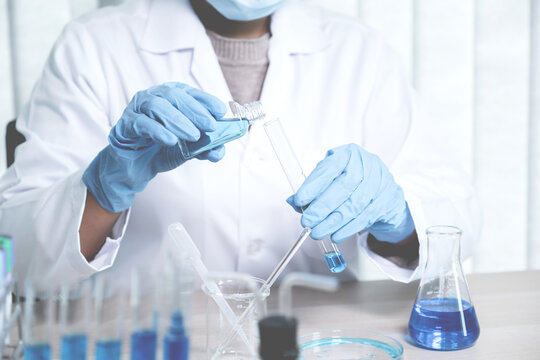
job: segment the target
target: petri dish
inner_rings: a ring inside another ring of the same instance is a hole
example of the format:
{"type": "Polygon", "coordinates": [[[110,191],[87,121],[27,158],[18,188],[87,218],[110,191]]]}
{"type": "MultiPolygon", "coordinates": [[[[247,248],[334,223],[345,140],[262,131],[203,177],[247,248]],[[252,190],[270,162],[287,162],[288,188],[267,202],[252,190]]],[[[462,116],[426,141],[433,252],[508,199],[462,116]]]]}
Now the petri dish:
{"type": "Polygon", "coordinates": [[[403,346],[396,340],[388,336],[355,329],[339,329],[337,330],[326,330],[312,333],[299,338],[300,360],[324,359],[341,360],[363,360],[365,359],[374,360],[389,359],[387,360],[403,359],[403,346]]]}

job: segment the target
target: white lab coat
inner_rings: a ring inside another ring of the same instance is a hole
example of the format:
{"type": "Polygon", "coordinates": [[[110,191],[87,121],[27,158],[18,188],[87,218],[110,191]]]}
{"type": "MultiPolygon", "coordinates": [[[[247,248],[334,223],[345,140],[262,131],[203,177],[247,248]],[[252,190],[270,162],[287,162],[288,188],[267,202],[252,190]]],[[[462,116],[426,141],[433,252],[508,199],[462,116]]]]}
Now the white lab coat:
{"type": "MultiPolygon", "coordinates": [[[[136,91],[164,82],[179,81],[202,89],[227,102],[231,97],[210,41],[187,0],[143,0],[97,11],[69,23],[56,43],[28,104],[18,118],[17,126],[28,140],[16,150],[16,160],[0,181],[0,232],[15,235],[16,271],[21,279],[34,279],[46,285],[84,278],[110,267],[119,271],[134,265],[149,266],[156,263],[164,243],[168,241],[167,226],[176,221],[182,222],[199,246],[206,264],[212,270],[242,271],[265,279],[300,232],[299,216],[284,202],[291,190],[261,126],[253,126],[248,135],[227,145],[225,158],[217,163],[193,160],[172,171],[157,175],[137,197],[132,207],[120,217],[106,243],[93,261],[87,262],[80,252],[78,231],[85,202],[86,189],[81,180],[83,171],[100,150],[107,145],[107,135],[136,91]]],[[[355,20],[303,4],[287,3],[272,16],[269,55],[270,64],[260,99],[269,113],[280,118],[306,172],[311,171],[328,149],[353,142],[378,155],[388,166],[403,189],[416,225],[421,246],[420,263],[425,260],[425,226],[433,224],[454,224],[464,229],[463,254],[469,256],[478,233],[478,211],[472,190],[465,175],[451,165],[452,154],[441,147],[445,140],[438,134],[435,120],[417,114],[413,93],[394,55],[378,34],[355,20]]],[[[344,277],[359,276],[358,255],[362,248],[393,280],[408,281],[418,276],[419,270],[403,269],[370,251],[366,244],[366,233],[362,232],[340,245],[350,265],[344,277]]],[[[328,273],[318,248],[309,240],[291,262],[287,269],[328,273]]]]}

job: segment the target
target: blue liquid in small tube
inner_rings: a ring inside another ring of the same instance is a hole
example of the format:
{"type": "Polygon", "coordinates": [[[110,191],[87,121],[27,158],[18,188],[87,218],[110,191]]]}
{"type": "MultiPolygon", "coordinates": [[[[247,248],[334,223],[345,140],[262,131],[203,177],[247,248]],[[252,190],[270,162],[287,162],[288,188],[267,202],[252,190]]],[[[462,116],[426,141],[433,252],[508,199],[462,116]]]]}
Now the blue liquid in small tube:
{"type": "Polygon", "coordinates": [[[61,342],[61,360],[86,360],[87,344],[87,339],[86,335],[80,334],[73,334],[71,335],[63,335],[61,342]]]}
{"type": "Polygon", "coordinates": [[[120,360],[121,356],[121,349],[122,345],[121,340],[101,340],[96,343],[96,360],[120,360]]]}
{"type": "Polygon", "coordinates": [[[323,255],[330,271],[334,273],[339,273],[346,269],[346,262],[341,253],[331,252],[329,252],[323,255]]]}
{"type": "Polygon", "coordinates": [[[45,343],[30,345],[24,347],[24,360],[51,360],[51,348],[49,344],[45,343]]]}
{"type": "Polygon", "coordinates": [[[462,301],[462,307],[463,313],[460,312],[458,299],[452,298],[435,298],[433,299],[424,299],[419,301],[414,305],[409,323],[409,333],[411,337],[419,346],[431,349],[440,350],[456,350],[466,348],[472,346],[478,338],[480,330],[474,307],[466,301],[462,301]]]}
{"type": "Polygon", "coordinates": [[[156,358],[157,340],[157,335],[156,331],[152,330],[139,330],[141,331],[134,332],[131,336],[131,360],[153,360],[156,358]]]}
{"type": "Polygon", "coordinates": [[[163,347],[164,360],[187,360],[189,352],[189,341],[186,335],[182,315],[180,311],[174,311],[171,317],[171,326],[168,332],[165,334],[164,339],[163,347]]]}

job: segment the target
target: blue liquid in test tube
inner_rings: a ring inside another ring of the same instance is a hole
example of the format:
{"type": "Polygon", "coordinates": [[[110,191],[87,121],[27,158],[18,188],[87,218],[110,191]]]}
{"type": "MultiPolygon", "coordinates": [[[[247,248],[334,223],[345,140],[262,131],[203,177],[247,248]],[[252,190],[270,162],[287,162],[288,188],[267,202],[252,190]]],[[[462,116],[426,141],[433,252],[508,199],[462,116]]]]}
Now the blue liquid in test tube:
{"type": "Polygon", "coordinates": [[[96,343],[96,360],[120,360],[121,356],[121,346],[122,348],[121,340],[101,340],[96,343]]]}
{"type": "Polygon", "coordinates": [[[156,358],[157,340],[157,335],[156,331],[152,330],[141,330],[134,332],[131,336],[131,360],[153,360],[156,358]]]}
{"type": "Polygon", "coordinates": [[[440,350],[454,350],[466,348],[472,346],[479,336],[480,331],[474,307],[465,301],[462,301],[462,313],[459,308],[459,303],[457,299],[445,298],[422,299],[414,305],[409,324],[409,332],[414,341],[419,345],[426,348],[440,350]]]}
{"type": "Polygon", "coordinates": [[[331,272],[335,273],[339,273],[346,269],[346,263],[341,252],[338,253],[334,252],[329,252],[324,254],[324,257],[329,268],[331,272]]]}
{"type": "Polygon", "coordinates": [[[43,343],[41,344],[29,345],[24,347],[24,360],[51,360],[51,349],[49,344],[43,343]]]}
{"type": "Polygon", "coordinates": [[[168,332],[165,334],[163,347],[164,360],[187,360],[189,351],[189,342],[185,332],[183,321],[183,317],[180,311],[174,311],[171,317],[171,326],[168,332]]]}
{"type": "Polygon", "coordinates": [[[70,335],[63,335],[61,342],[61,360],[86,360],[87,344],[87,337],[82,334],[74,334],[70,335]]]}

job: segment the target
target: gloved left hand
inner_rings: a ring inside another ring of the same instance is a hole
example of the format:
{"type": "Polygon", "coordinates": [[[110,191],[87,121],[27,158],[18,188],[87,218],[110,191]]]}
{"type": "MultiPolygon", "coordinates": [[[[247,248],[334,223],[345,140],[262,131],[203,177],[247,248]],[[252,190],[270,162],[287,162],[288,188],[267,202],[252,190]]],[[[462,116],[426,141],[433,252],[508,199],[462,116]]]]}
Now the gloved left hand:
{"type": "Polygon", "coordinates": [[[412,234],[415,227],[401,187],[395,183],[393,177],[383,162],[375,155],[366,151],[356,144],[347,144],[328,151],[326,158],[321,161],[303,183],[297,193],[288,198],[287,202],[298,211],[305,208],[301,220],[302,226],[312,228],[311,237],[318,240],[330,235],[333,242],[340,242],[363,230],[368,230],[377,240],[394,243],[400,242],[412,234]]]}

